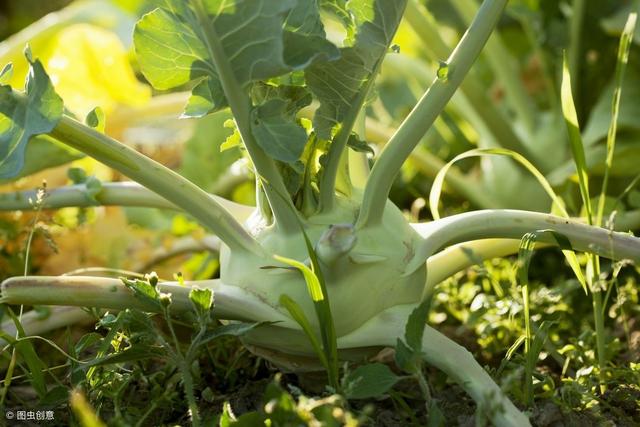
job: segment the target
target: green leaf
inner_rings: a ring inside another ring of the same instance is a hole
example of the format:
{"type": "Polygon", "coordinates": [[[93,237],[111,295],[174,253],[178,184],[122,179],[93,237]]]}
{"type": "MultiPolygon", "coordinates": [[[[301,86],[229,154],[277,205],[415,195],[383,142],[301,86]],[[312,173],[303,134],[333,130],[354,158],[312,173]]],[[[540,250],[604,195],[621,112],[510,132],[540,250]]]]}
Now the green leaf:
{"type": "Polygon", "coordinates": [[[349,373],[345,379],[345,387],[344,392],[347,398],[352,399],[366,399],[383,395],[393,387],[400,379],[400,378],[391,371],[388,366],[380,363],[374,363],[361,366],[349,373]]]}
{"type": "MultiPolygon", "coordinates": [[[[387,52],[402,17],[406,4],[406,0],[350,0],[347,6],[348,10],[341,11],[341,16],[352,16],[351,27],[357,27],[357,33],[353,45],[341,48],[341,58],[335,61],[315,63],[306,69],[305,75],[309,89],[321,102],[314,118],[314,127],[320,139],[329,140],[335,125],[342,122],[362,89],[373,75],[378,63],[387,52]]],[[[340,10],[340,5],[334,5],[336,12],[340,10]]]]}
{"type": "Polygon", "coordinates": [[[88,113],[85,119],[85,123],[89,126],[97,130],[102,133],[104,133],[106,124],[106,120],[104,111],[100,107],[96,107],[88,113]]]}
{"type": "Polygon", "coordinates": [[[329,371],[327,359],[319,341],[314,330],[300,305],[287,295],[283,293],[280,297],[279,302],[289,313],[294,320],[300,325],[325,369],[329,371]]]}
{"type": "Polygon", "coordinates": [[[70,180],[75,184],[84,184],[85,188],[84,194],[93,202],[98,206],[99,202],[96,197],[102,190],[102,184],[100,180],[93,176],[87,176],[85,170],[80,168],[69,168],[67,171],[67,175],[70,180]]]}
{"type": "Polygon", "coordinates": [[[73,167],[74,168],[69,168],[67,171],[67,177],[75,184],[80,184],[84,183],[87,179],[87,175],[85,170],[81,168],[73,167]]]}
{"type": "Polygon", "coordinates": [[[190,290],[189,294],[189,298],[196,312],[200,316],[208,316],[213,305],[214,299],[214,295],[212,290],[207,288],[203,289],[196,286],[190,290]]]}
{"type": "Polygon", "coordinates": [[[296,260],[277,255],[273,255],[276,260],[295,268],[301,272],[305,280],[309,294],[314,302],[319,302],[325,299],[319,280],[315,273],[306,265],[296,260]]]}
{"type": "Polygon", "coordinates": [[[23,177],[28,176],[43,170],[63,165],[79,159],[83,158],[84,154],[74,149],[67,146],[55,139],[47,135],[39,135],[31,138],[26,146],[23,166],[19,173],[8,179],[0,179],[0,184],[11,182],[23,177]]]}
{"type": "Polygon", "coordinates": [[[185,107],[184,113],[182,115],[183,118],[197,118],[202,117],[212,112],[220,109],[226,107],[226,102],[223,90],[219,81],[210,79],[206,79],[201,81],[193,88],[192,93],[185,107]]]}
{"type": "Polygon", "coordinates": [[[7,85],[11,79],[13,75],[13,64],[11,63],[7,63],[0,72],[0,85],[7,85]]]}
{"type": "Polygon", "coordinates": [[[327,40],[323,25],[320,16],[320,12],[317,0],[297,0],[296,5],[289,13],[285,22],[284,43],[284,55],[286,63],[295,69],[301,69],[307,67],[315,61],[324,61],[337,59],[340,55],[339,49],[327,40]]]}
{"type": "MultiPolygon", "coordinates": [[[[237,151],[221,152],[222,145],[229,136],[230,132],[225,124],[228,119],[233,123],[228,112],[224,111],[206,117],[195,122],[192,137],[186,142],[180,171],[182,175],[207,191],[218,194],[219,190],[215,192],[217,182],[228,174],[228,168],[240,157],[237,151]]],[[[219,194],[224,196],[229,194],[219,194]]]]}
{"type": "Polygon", "coordinates": [[[136,279],[130,280],[125,278],[121,278],[121,280],[127,287],[133,291],[136,298],[147,304],[151,307],[156,308],[159,306],[159,293],[156,287],[153,286],[147,281],[136,279]]]}
{"type": "Polygon", "coordinates": [[[252,99],[256,105],[262,105],[273,99],[278,99],[287,103],[284,109],[284,114],[294,119],[299,110],[311,104],[312,100],[312,95],[305,87],[289,85],[278,85],[267,83],[259,82],[254,84],[251,90],[251,95],[252,99]]]}
{"type": "MultiPolygon", "coordinates": [[[[31,381],[32,385],[39,397],[44,397],[47,392],[47,388],[44,376],[46,365],[39,357],[31,341],[27,340],[21,340],[15,344],[15,349],[18,354],[26,363],[28,370],[25,372],[31,381]]],[[[7,309],[6,312],[14,323],[19,338],[27,337],[25,331],[19,319],[11,309],[7,309]]],[[[9,342],[14,342],[12,337],[6,336],[3,338],[9,342]]]]}
{"type": "Polygon", "coordinates": [[[573,98],[567,57],[565,52],[563,60],[563,70],[561,88],[561,102],[562,110],[568,132],[570,145],[577,171],[581,196],[587,212],[588,223],[592,223],[592,211],[589,193],[588,170],[586,162],[583,144],[573,98]]]}
{"type": "Polygon", "coordinates": [[[305,129],[291,119],[287,112],[288,101],[280,99],[272,99],[263,104],[253,109],[251,117],[251,129],[258,143],[265,152],[271,157],[277,160],[288,163],[296,162],[301,156],[307,141],[307,135],[305,129]]]}
{"type": "Polygon", "coordinates": [[[405,335],[404,337],[406,344],[418,353],[422,351],[422,339],[424,332],[427,317],[430,307],[430,300],[425,300],[413,310],[408,319],[405,329],[405,335]]]}
{"type": "Polygon", "coordinates": [[[446,420],[444,415],[434,399],[429,405],[428,412],[428,418],[427,427],[442,427],[446,425],[446,420]]]}
{"type": "Polygon", "coordinates": [[[365,141],[360,139],[357,134],[353,133],[349,136],[347,143],[348,147],[352,149],[357,152],[372,154],[373,156],[374,152],[372,147],[365,141]]]}
{"type": "Polygon", "coordinates": [[[62,116],[63,110],[63,101],[56,93],[40,61],[30,61],[30,70],[26,80],[25,89],[25,96],[18,95],[8,86],[0,86],[0,179],[16,177],[24,167],[24,155],[28,141],[34,136],[48,133],[54,128],[62,116]]]}
{"type": "Polygon", "coordinates": [[[418,360],[414,351],[414,350],[407,346],[404,341],[398,338],[396,343],[395,352],[395,361],[399,368],[406,372],[411,373],[415,371],[418,360]]]}
{"type": "Polygon", "coordinates": [[[219,423],[219,427],[231,427],[233,422],[237,419],[236,418],[233,413],[230,405],[229,402],[224,402],[223,407],[223,411],[220,417],[219,423]]]}
{"type": "MultiPolygon", "coordinates": [[[[338,53],[337,49],[326,40],[315,2],[311,0],[210,0],[204,2],[213,30],[222,42],[223,48],[228,57],[235,77],[242,87],[251,82],[276,77],[307,66],[317,60],[335,59],[338,53]]],[[[226,106],[226,102],[211,53],[206,41],[205,32],[189,3],[179,0],[164,0],[161,7],[143,17],[138,23],[134,32],[134,43],[143,74],[156,89],[165,90],[197,82],[184,114],[185,117],[198,117],[226,106]]]]}

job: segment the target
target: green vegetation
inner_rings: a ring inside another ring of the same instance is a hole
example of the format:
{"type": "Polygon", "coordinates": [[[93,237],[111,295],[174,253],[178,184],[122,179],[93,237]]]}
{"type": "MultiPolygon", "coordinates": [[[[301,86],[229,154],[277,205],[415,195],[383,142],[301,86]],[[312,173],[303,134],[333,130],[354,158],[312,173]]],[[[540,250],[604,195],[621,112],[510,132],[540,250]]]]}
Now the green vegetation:
{"type": "Polygon", "coordinates": [[[637,202],[636,127],[623,95],[639,83],[633,63],[637,5],[610,8],[601,28],[616,33],[609,86],[596,80],[607,73],[589,62],[589,55],[602,54],[590,45],[585,2],[571,5],[565,56],[545,45],[557,10],[543,2],[494,0],[443,3],[412,0],[206,0],[118,1],[79,1],[29,26],[0,44],[0,56],[6,64],[0,73],[0,210],[18,212],[2,217],[1,288],[4,381],[0,387],[0,405],[10,409],[27,403],[65,408],[62,423],[124,425],[344,425],[377,424],[386,409],[403,414],[399,424],[449,425],[458,413],[499,426],[551,425],[555,417],[609,419],[625,424],[640,414],[636,339],[638,304],[636,261],[640,261],[640,240],[627,231],[640,228],[637,202]],[[243,384],[271,377],[264,362],[299,377],[276,375],[237,416],[232,394],[243,384]],[[461,322],[476,355],[447,335],[461,322]],[[535,77],[524,78],[524,59],[515,54],[524,45],[536,66],[535,77]],[[89,319],[97,328],[77,336],[75,323],[89,319]],[[94,249],[73,262],[73,254],[86,240],[94,249]],[[44,335],[66,325],[64,339],[44,335]],[[307,389],[304,379],[315,375],[320,387],[307,389]],[[462,390],[474,400],[455,408],[462,390]],[[23,380],[29,384],[29,399],[16,390],[23,380]],[[55,263],[42,253],[60,251],[55,263]],[[42,348],[55,349],[55,356],[43,357],[42,348]],[[428,199],[430,219],[420,214],[428,199]],[[44,323],[37,314],[44,309],[50,314],[44,323]],[[499,97],[485,88],[498,84],[499,97]],[[469,210],[463,199],[482,210],[469,210]],[[537,245],[547,248],[534,258],[537,245]]]}

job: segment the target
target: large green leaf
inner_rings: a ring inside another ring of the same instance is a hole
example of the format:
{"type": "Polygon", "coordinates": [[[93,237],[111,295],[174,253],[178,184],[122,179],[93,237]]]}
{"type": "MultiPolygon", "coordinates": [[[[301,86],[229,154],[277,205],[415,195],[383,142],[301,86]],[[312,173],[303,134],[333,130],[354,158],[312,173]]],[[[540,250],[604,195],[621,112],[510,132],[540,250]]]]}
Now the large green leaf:
{"type": "Polygon", "coordinates": [[[62,116],[63,110],[63,101],[56,93],[40,61],[32,59],[28,51],[26,57],[30,63],[30,67],[25,86],[25,96],[18,96],[10,86],[0,85],[0,179],[13,177],[19,174],[24,165],[24,156],[27,144],[31,137],[48,133],[54,128],[62,116]]]}
{"type": "MultiPolygon", "coordinates": [[[[220,39],[237,81],[244,86],[251,82],[272,78],[306,66],[320,58],[329,59],[337,57],[337,49],[326,40],[315,2],[310,0],[209,0],[204,2],[215,33],[220,39]]],[[[144,16],[137,24],[134,34],[134,43],[143,74],[158,89],[166,90],[190,83],[197,83],[187,106],[184,116],[197,117],[226,106],[226,102],[210,50],[207,45],[205,33],[189,3],[181,0],[164,0],[159,8],[144,16]]]]}
{"type": "Polygon", "coordinates": [[[332,4],[332,10],[342,12],[342,16],[351,16],[351,21],[347,32],[357,32],[351,45],[341,48],[341,58],[335,61],[316,63],[307,68],[305,75],[308,87],[321,103],[314,117],[314,127],[320,138],[329,139],[334,126],[345,118],[358,94],[375,72],[376,65],[386,53],[402,17],[406,4],[406,0],[350,0],[346,6],[347,10],[342,10],[338,4],[332,4]]]}

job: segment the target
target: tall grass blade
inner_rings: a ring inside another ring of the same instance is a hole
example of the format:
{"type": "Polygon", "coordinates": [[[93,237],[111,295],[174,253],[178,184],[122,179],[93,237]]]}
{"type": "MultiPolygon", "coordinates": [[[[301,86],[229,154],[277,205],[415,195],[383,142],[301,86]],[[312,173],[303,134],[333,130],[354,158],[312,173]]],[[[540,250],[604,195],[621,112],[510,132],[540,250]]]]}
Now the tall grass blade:
{"type": "Polygon", "coordinates": [[[274,255],[275,259],[281,262],[289,265],[299,270],[302,274],[305,280],[309,294],[313,301],[318,321],[322,343],[322,348],[327,362],[330,385],[335,388],[339,386],[338,373],[337,339],[325,282],[316,254],[305,232],[305,241],[311,262],[311,268],[298,261],[280,256],[274,255]]]}
{"type": "MultiPolygon", "coordinates": [[[[6,311],[16,326],[18,340],[15,343],[15,349],[23,358],[30,372],[26,372],[31,381],[33,386],[39,397],[44,397],[47,391],[47,389],[43,373],[46,369],[46,365],[38,356],[32,343],[27,340],[20,340],[20,338],[25,338],[26,335],[22,325],[18,317],[8,306],[6,311]]],[[[7,381],[10,381],[10,378],[5,378],[5,387],[7,387],[7,381]]]]}
{"type": "MultiPolygon", "coordinates": [[[[522,155],[512,150],[501,148],[487,148],[483,149],[474,149],[460,154],[447,163],[438,173],[434,180],[429,197],[430,212],[435,220],[440,218],[438,209],[439,201],[445,177],[448,171],[453,164],[460,160],[472,157],[487,156],[506,156],[511,158],[519,163],[527,169],[538,181],[550,198],[554,206],[562,216],[569,218],[569,215],[565,208],[562,200],[555,192],[542,173],[530,162],[522,155]]],[[[569,247],[561,249],[568,263],[582,287],[585,293],[587,293],[587,284],[578,260],[574,251],[569,247]]]]}
{"type": "Polygon", "coordinates": [[[329,368],[325,354],[315,332],[300,305],[287,295],[285,294],[280,296],[279,302],[290,314],[295,321],[302,327],[303,331],[308,338],[314,350],[318,356],[322,364],[328,372],[329,368]]]}
{"type": "Polygon", "coordinates": [[[607,153],[602,187],[599,198],[596,219],[596,224],[601,225],[603,220],[606,196],[611,168],[612,168],[617,130],[617,126],[622,88],[622,82],[624,77],[637,20],[637,13],[630,13],[621,36],[619,46],[616,65],[615,76],[614,91],[611,108],[611,119],[607,136],[607,153]]]}
{"type": "Polygon", "coordinates": [[[569,69],[568,60],[565,52],[563,60],[563,75],[561,87],[561,105],[563,114],[567,128],[571,150],[576,167],[581,195],[586,212],[589,224],[593,224],[593,214],[589,194],[588,171],[585,156],[583,143],[572,93],[571,80],[569,69]]]}

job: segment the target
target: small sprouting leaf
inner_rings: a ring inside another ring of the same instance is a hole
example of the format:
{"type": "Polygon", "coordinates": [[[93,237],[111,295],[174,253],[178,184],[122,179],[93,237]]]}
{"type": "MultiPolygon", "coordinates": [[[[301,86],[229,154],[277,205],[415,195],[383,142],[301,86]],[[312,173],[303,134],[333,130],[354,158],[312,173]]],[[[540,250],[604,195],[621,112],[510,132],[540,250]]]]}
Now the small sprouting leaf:
{"type": "Polygon", "coordinates": [[[87,176],[87,175],[84,169],[74,167],[67,170],[67,175],[70,180],[75,184],[84,184],[85,188],[85,194],[90,200],[96,204],[100,204],[96,197],[102,190],[102,184],[100,180],[93,176],[87,176]]]}
{"type": "Polygon", "coordinates": [[[100,204],[96,196],[102,191],[102,184],[100,180],[93,176],[91,176],[86,179],[85,186],[86,188],[85,193],[91,200],[97,204],[100,204]]]}
{"type": "Polygon", "coordinates": [[[11,79],[13,75],[13,64],[11,63],[7,63],[0,72],[0,85],[6,85],[11,79]]]}
{"type": "Polygon", "coordinates": [[[373,155],[374,151],[372,147],[365,141],[360,139],[357,134],[353,133],[348,137],[347,145],[352,149],[357,152],[366,153],[373,155]]]}
{"type": "Polygon", "coordinates": [[[84,183],[87,179],[87,175],[85,170],[81,168],[74,167],[67,169],[67,177],[75,184],[80,184],[84,183]]]}
{"type": "Polygon", "coordinates": [[[271,157],[277,160],[288,163],[296,162],[302,154],[307,140],[307,135],[305,129],[294,121],[292,121],[287,113],[287,108],[288,102],[284,100],[275,98],[268,101],[264,104],[253,109],[251,120],[251,129],[258,143],[265,152],[271,157]]]}
{"type": "Polygon", "coordinates": [[[0,179],[14,177],[19,174],[24,165],[24,155],[27,144],[31,137],[48,133],[53,130],[62,116],[63,110],[63,101],[56,93],[40,61],[30,61],[30,69],[26,80],[24,96],[13,92],[11,87],[4,85],[0,86],[0,179]]]}
{"type": "Polygon", "coordinates": [[[223,152],[232,149],[232,148],[241,146],[241,142],[242,142],[241,136],[238,130],[234,129],[233,133],[226,138],[224,142],[220,145],[220,152],[223,152]]]}
{"type": "Polygon", "coordinates": [[[211,112],[216,111],[226,106],[226,101],[224,97],[224,93],[219,81],[210,79],[204,79],[192,89],[192,94],[187,103],[184,112],[181,117],[186,118],[197,118],[205,116],[211,112]]]}
{"type": "Polygon", "coordinates": [[[199,315],[203,316],[208,315],[213,305],[214,299],[213,291],[207,288],[203,289],[197,287],[193,287],[189,293],[189,298],[194,308],[199,315]]]}
{"type": "Polygon", "coordinates": [[[136,279],[131,280],[126,278],[121,278],[121,280],[127,287],[133,291],[135,296],[143,302],[143,303],[148,304],[153,307],[157,307],[159,304],[159,294],[158,290],[147,281],[136,279]]]}
{"type": "Polygon", "coordinates": [[[380,396],[384,394],[394,386],[401,379],[390,370],[388,366],[380,363],[374,363],[361,366],[348,374],[344,381],[344,392],[347,398],[352,399],[365,399],[380,396]]]}
{"type": "Polygon", "coordinates": [[[232,411],[231,406],[228,402],[224,402],[223,407],[223,411],[220,417],[219,423],[219,427],[231,427],[233,422],[236,421],[236,418],[232,411]]]}
{"type": "Polygon", "coordinates": [[[88,113],[85,119],[85,122],[88,126],[93,128],[102,133],[104,133],[106,124],[105,113],[100,107],[96,107],[88,113]]]}
{"type": "Polygon", "coordinates": [[[448,63],[444,61],[439,61],[439,66],[437,70],[437,77],[440,81],[445,82],[449,81],[448,80],[449,72],[449,67],[448,63]]]}
{"type": "Polygon", "coordinates": [[[513,356],[513,355],[524,342],[526,340],[526,336],[525,335],[521,335],[511,346],[507,351],[505,357],[506,360],[510,360],[513,356]]]}

